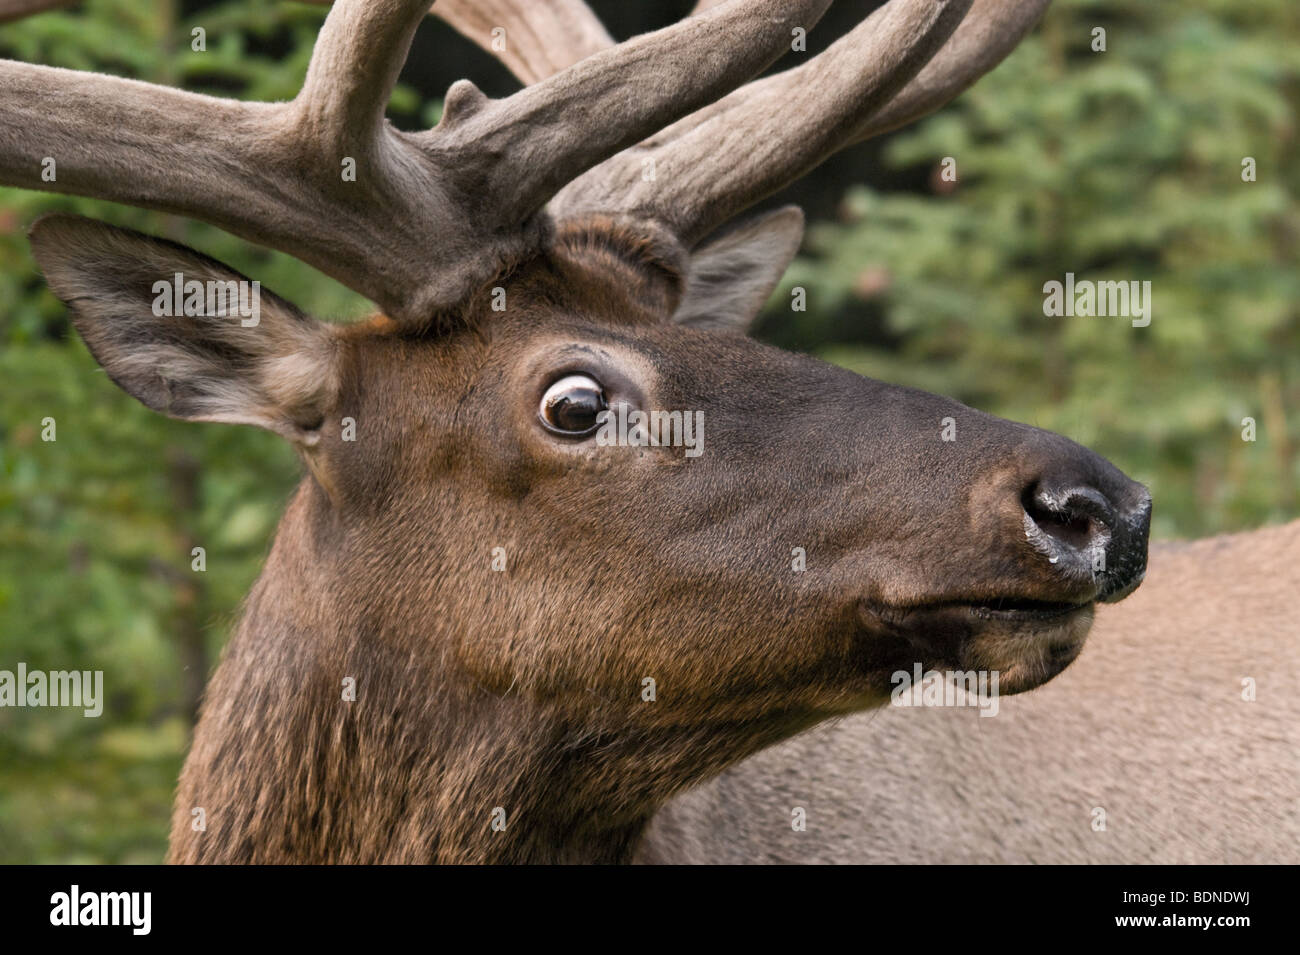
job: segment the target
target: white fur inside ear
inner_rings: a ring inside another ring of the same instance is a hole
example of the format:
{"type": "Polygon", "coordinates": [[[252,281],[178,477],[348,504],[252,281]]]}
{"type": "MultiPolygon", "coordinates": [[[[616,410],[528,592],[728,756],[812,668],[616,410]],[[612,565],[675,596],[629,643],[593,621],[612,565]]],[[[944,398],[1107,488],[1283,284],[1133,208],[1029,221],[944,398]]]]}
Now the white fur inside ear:
{"type": "Polygon", "coordinates": [[[774,212],[754,217],[692,254],[685,293],[673,319],[677,323],[705,329],[745,332],[773,292],[800,247],[804,229],[804,214],[797,207],[787,206],[774,212]]]}

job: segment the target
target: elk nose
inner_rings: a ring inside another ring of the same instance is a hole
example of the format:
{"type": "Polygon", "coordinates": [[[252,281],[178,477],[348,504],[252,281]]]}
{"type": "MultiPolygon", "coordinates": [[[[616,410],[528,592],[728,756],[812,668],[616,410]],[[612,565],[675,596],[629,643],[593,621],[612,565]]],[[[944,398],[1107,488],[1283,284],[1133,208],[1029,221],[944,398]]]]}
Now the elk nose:
{"type": "Polygon", "coordinates": [[[1119,600],[1136,588],[1145,575],[1152,500],[1146,488],[1116,473],[1096,482],[1044,478],[1031,483],[1022,496],[1028,540],[1054,563],[1063,576],[1078,580],[1089,574],[1097,588],[1096,599],[1107,603],[1119,600]]]}

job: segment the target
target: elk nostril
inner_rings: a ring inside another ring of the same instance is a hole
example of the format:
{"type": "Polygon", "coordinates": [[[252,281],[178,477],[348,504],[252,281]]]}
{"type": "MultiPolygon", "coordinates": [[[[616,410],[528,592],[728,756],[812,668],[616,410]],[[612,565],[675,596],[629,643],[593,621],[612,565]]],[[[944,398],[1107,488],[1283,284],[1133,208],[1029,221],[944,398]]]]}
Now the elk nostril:
{"type": "Polygon", "coordinates": [[[1058,539],[1079,549],[1085,548],[1094,535],[1092,519],[1087,517],[1074,517],[1066,515],[1047,515],[1046,517],[1035,516],[1036,522],[1047,532],[1058,539]]]}
{"type": "Polygon", "coordinates": [[[1087,487],[1076,487],[1058,490],[1036,482],[1025,490],[1021,500],[1025,512],[1040,530],[1057,543],[1075,552],[1086,551],[1108,536],[1114,520],[1113,511],[1108,501],[1099,492],[1087,487]]]}

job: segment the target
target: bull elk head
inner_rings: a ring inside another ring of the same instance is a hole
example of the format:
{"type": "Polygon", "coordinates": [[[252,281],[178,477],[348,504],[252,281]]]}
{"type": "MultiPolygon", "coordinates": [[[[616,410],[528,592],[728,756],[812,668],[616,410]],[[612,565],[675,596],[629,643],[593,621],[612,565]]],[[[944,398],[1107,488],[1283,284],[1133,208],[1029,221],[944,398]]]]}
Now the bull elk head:
{"type": "Polygon", "coordinates": [[[845,146],[933,111],[1002,59],[1037,19],[1047,0],[891,0],[823,53],[786,72],[748,83],[818,20],[830,0],[744,0],[703,4],[682,23],[615,45],[581,1],[442,0],[433,11],[480,38],[491,23],[507,28],[506,61],[528,86],[496,101],[465,80],[451,86],[438,127],[410,134],[386,123],[385,105],[429,0],[338,0],[323,24],[300,95],[288,104],[223,100],[111,77],[0,62],[0,183],[93,196],[194,217],[302,259],[379,304],[384,316],[351,327],[324,325],[268,294],[254,323],[219,314],[156,315],[156,288],[178,274],[204,285],[242,281],[232,270],[187,248],[71,216],[47,216],[30,231],[35,256],[92,352],[117,385],[171,417],[260,425],[294,443],[307,467],[237,631],[210,685],[177,796],[170,856],[175,862],[627,860],[648,818],[672,793],[820,720],[887,700],[893,671],[921,665],[1000,671],[1003,693],[1048,681],[1079,652],[1096,602],[1120,599],[1139,583],[1145,567],[1150,497],[1109,463],[1065,438],[756,343],[741,335],[800,245],[802,214],[787,208],[723,229],[733,217],[845,146]],[[700,414],[704,454],[677,445],[607,446],[595,432],[618,407],[700,414]],[[57,185],[40,178],[44,156],[58,157],[57,185]],[[205,808],[206,832],[191,827],[194,808],[205,808]]]}

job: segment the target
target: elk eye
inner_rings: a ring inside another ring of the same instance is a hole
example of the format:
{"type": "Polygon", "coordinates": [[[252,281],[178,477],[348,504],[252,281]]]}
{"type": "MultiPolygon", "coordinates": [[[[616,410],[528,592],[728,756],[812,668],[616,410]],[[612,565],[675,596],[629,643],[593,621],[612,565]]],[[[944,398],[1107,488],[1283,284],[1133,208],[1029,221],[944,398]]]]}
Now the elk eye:
{"type": "Polygon", "coordinates": [[[601,384],[586,375],[575,374],[562,377],[548,388],[540,402],[539,417],[548,430],[568,436],[584,436],[595,431],[599,424],[598,415],[609,407],[601,384]]]}

